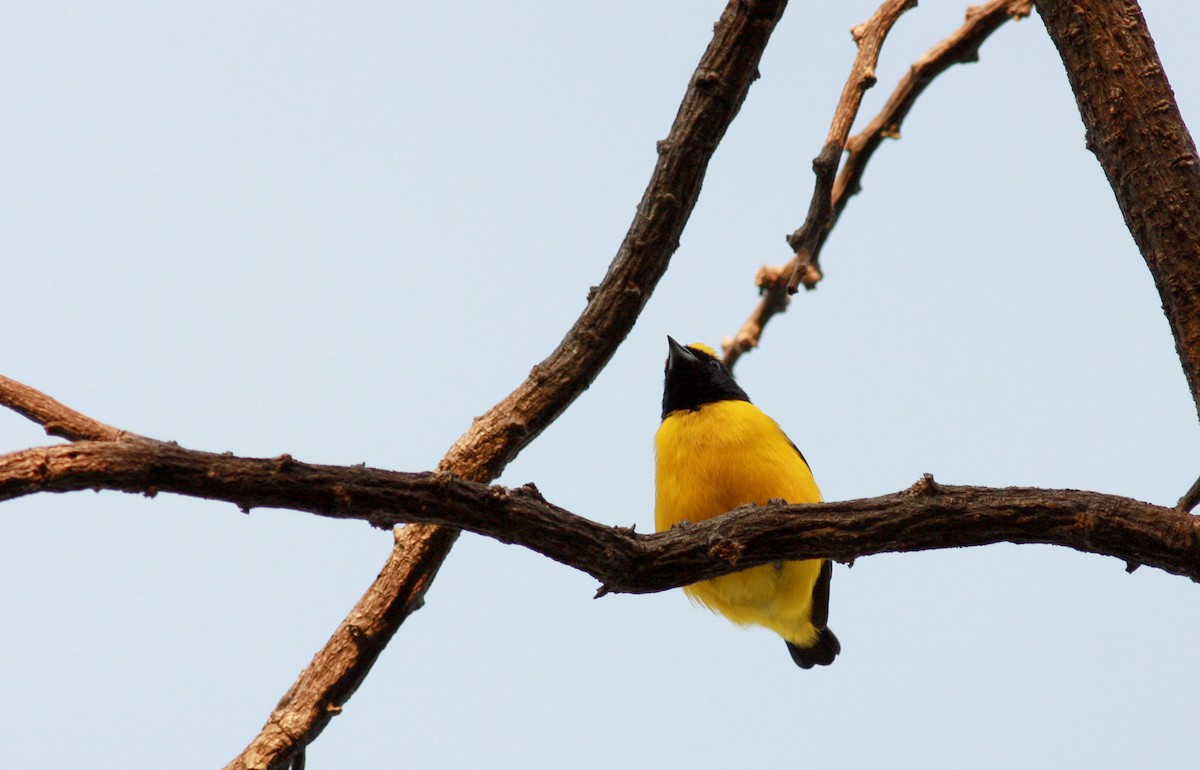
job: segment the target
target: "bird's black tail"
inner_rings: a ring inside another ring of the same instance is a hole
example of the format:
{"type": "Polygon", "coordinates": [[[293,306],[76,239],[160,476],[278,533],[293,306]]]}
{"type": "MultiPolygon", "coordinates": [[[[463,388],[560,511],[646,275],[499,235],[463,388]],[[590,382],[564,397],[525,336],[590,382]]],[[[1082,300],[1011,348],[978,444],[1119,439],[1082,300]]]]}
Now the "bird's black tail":
{"type": "Polygon", "coordinates": [[[816,665],[830,665],[841,651],[840,643],[835,634],[828,628],[821,628],[816,641],[811,647],[801,647],[787,641],[787,647],[794,662],[802,669],[809,669],[816,665]]]}

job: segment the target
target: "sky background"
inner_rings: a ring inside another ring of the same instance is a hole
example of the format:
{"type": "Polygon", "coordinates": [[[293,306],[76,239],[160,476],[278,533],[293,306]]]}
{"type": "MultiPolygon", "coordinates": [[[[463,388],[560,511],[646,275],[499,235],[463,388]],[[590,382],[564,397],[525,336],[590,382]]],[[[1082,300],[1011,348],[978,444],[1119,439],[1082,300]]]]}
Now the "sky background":
{"type": "MultiPolygon", "coordinates": [[[[0,371],[117,427],[202,450],[414,471],[431,469],[452,442],[556,345],[618,248],[723,1],[572,3],[10,3],[0,6],[0,250],[0,371]]],[[[523,549],[464,534],[431,589],[356,695],[310,749],[308,767],[672,767],[1111,768],[1179,766],[1193,761],[1200,706],[1200,590],[1185,579],[1055,547],[1005,546],[873,557],[835,568],[830,623],[844,644],[835,666],[801,672],[769,631],[740,629],[689,604],[680,592],[593,600],[595,580],[523,549]]],[[[770,324],[761,347],[738,363],[739,382],[805,452],[828,500],[896,492],[928,472],[944,483],[1082,488],[1173,505],[1200,471],[1200,430],[1157,295],[1085,137],[1062,66],[1037,17],[998,30],[976,64],[950,70],[919,99],[900,140],[882,146],[824,250],[825,281],[770,324]]],[[[0,526],[0,758],[4,767],[217,768],[237,755],[379,570],[393,538],[361,523],[173,497],[83,493],[6,502],[0,526]]],[[[791,3],[763,59],[760,78],[716,155],[678,253],[632,334],[590,390],[507,469],[502,483],[536,482],[548,500],[601,522],[652,529],[652,436],[658,422],[666,335],[718,345],[753,309],[755,268],[788,259],[784,236],[802,222],[812,188],[811,167],[855,51],[846,30],[870,16],[875,2],[791,3]]],[[[1175,0],[1144,0],[1144,10],[1186,120],[1200,126],[1200,7],[1175,0]]],[[[926,0],[892,31],[859,124],[875,113],[909,63],[960,23],[965,4],[926,0]]],[[[0,411],[0,452],[52,442],[18,415],[0,411]]]]}

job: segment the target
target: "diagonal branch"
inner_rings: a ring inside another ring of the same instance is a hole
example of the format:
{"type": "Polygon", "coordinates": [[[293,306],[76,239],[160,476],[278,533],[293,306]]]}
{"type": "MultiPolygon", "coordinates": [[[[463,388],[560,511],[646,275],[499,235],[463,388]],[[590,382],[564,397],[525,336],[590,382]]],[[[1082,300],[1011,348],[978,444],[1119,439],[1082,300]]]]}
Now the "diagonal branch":
{"type": "Polygon", "coordinates": [[[764,326],[777,314],[786,310],[791,296],[801,281],[811,288],[820,280],[819,259],[826,238],[838,220],[850,197],[858,193],[867,163],[885,138],[899,138],[900,125],[920,95],[935,78],[954,64],[978,61],[979,46],[1007,20],[1029,16],[1033,0],[991,0],[983,5],[969,7],[963,24],[949,36],[923,54],[900,80],[883,108],[862,131],[850,138],[834,132],[856,116],[861,96],[851,89],[852,84],[862,81],[866,71],[860,69],[861,47],[839,104],[826,146],[813,162],[817,179],[813,197],[804,225],[787,238],[794,251],[792,259],[780,266],[764,266],[757,271],[755,281],[762,297],[749,317],[734,336],[723,341],[725,363],[732,367],[741,355],[759,344],[764,326]],[[848,152],[841,169],[834,177],[842,146],[848,152]],[[840,137],[835,153],[830,149],[830,142],[840,137]],[[831,156],[833,167],[827,168],[831,156]]]}
{"type": "MultiPolygon", "coordinates": [[[[624,339],[663,274],[698,197],[707,164],[757,76],[761,56],[787,0],[731,0],[714,28],[713,38],[694,73],[667,139],[659,143],[659,159],[629,230],[603,281],[591,293],[587,307],[550,357],[534,366],[525,382],[473,424],[440,461],[438,468],[475,481],[489,481],[588,387],[624,339]]],[[[423,603],[424,594],[458,535],[454,529],[432,525],[412,525],[396,533],[396,548],[379,576],[277,706],[261,732],[226,769],[282,768],[316,737],[356,689],[403,620],[423,603]]]]}
{"type": "Polygon", "coordinates": [[[1200,476],[1197,479],[1188,490],[1180,499],[1175,507],[1184,512],[1191,512],[1200,502],[1200,476]]]}
{"type": "Polygon", "coordinates": [[[1155,281],[1193,399],[1200,415],[1200,156],[1180,112],[1142,13],[1135,0],[1038,0],[1038,12],[1063,61],[1086,131],[1086,142],[1104,170],[1127,225],[1155,281]]]}
{"type": "MultiPolygon", "coordinates": [[[[928,475],[908,490],[875,498],[811,505],[745,507],[703,523],[650,535],[636,535],[631,528],[602,525],[548,503],[531,484],[514,489],[471,482],[445,473],[410,473],[299,463],[287,455],[271,459],[242,458],[195,451],[160,442],[136,440],[124,442],[88,442],[27,450],[0,457],[0,500],[41,492],[107,489],[138,493],[164,491],[233,502],[246,510],[261,506],[287,508],[336,518],[365,520],[382,527],[410,521],[433,522],[521,545],[598,578],[607,592],[644,593],[661,591],[743,568],[786,559],[824,557],[845,561],[873,554],[983,545],[1001,542],[1051,544],[1119,558],[1130,567],[1147,565],[1200,582],[1200,519],[1179,510],[1095,492],[1018,488],[996,489],[936,484],[928,475]]],[[[410,554],[393,554],[400,561],[410,554]]]]}
{"type": "Polygon", "coordinates": [[[796,292],[801,282],[810,288],[820,279],[816,267],[817,249],[833,220],[832,191],[836,172],[852,126],[858,114],[864,93],[876,84],[875,69],[887,35],[903,13],[916,6],[916,0],[886,0],[869,19],[850,30],[857,47],[856,57],[836,108],[824,146],[812,163],[816,181],[806,220],[800,229],[789,236],[788,241],[794,252],[792,272],[787,276],[786,288],[789,295],[796,292]]]}
{"type": "Polygon", "coordinates": [[[0,374],[0,404],[43,426],[46,434],[73,440],[91,440],[108,441],[128,438],[134,435],[97,421],[66,406],[38,390],[4,376],[0,374]]]}
{"type": "Polygon", "coordinates": [[[836,224],[850,197],[861,191],[861,180],[868,162],[884,139],[899,139],[902,124],[918,98],[932,81],[953,65],[978,62],[979,48],[988,37],[1007,21],[1023,19],[1032,12],[1032,0],[993,0],[983,5],[969,7],[963,24],[950,35],[927,51],[913,63],[898,83],[882,109],[863,129],[848,140],[845,147],[847,154],[832,190],[832,219],[821,238],[822,244],[831,227],[836,224]]]}

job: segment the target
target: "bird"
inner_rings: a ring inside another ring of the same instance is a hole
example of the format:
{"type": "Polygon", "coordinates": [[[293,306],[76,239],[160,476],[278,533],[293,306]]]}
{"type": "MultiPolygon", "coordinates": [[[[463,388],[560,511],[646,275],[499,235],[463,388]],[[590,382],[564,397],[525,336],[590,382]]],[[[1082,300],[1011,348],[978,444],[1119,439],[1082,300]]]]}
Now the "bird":
{"type": "MultiPolygon", "coordinates": [[[[821,493],[803,455],[774,420],[755,406],[711,348],[699,342],[684,346],[668,336],[669,352],[665,368],[662,421],[655,435],[655,523],[657,531],[697,523],[744,505],[821,502],[821,493]]],[[[758,625],[773,631],[783,638],[793,661],[802,669],[831,664],[841,650],[839,639],[827,626],[832,565],[826,558],[770,563],[688,585],[683,589],[690,599],[740,625],[758,625]]]]}

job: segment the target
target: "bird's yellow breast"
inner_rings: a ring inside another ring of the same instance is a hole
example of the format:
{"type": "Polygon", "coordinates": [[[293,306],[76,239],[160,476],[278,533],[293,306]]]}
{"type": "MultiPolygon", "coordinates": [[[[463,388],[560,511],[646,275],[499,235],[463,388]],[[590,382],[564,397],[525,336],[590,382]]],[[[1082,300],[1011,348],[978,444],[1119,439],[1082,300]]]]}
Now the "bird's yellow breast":
{"type": "Polygon", "coordinates": [[[820,502],[820,492],[805,461],[777,424],[754,405],[745,401],[722,401],[704,405],[697,410],[674,412],[664,419],[655,437],[657,487],[655,513],[657,529],[661,531],[683,521],[699,522],[742,505],[763,505],[773,499],[783,499],[791,503],[820,502]]]}
{"type": "MultiPolygon", "coordinates": [[[[685,521],[694,524],[746,504],[762,505],[781,499],[791,503],[819,502],[822,498],[808,465],[776,423],[748,401],[727,400],[706,404],[694,411],[676,410],[665,418],[655,436],[656,474],[655,526],[660,532],[685,521]]],[[[811,625],[812,591],[820,569],[819,559],[756,567],[685,587],[688,596],[738,623],[764,625],[796,644],[810,644],[818,630],[811,625]]]]}

